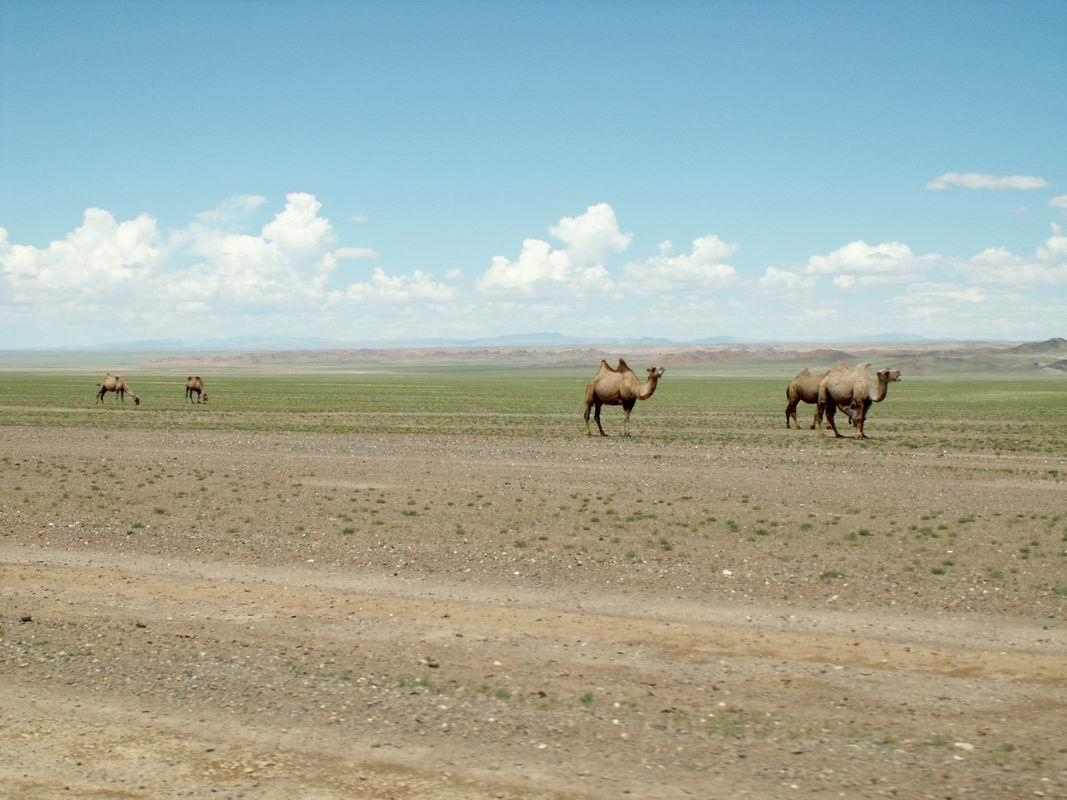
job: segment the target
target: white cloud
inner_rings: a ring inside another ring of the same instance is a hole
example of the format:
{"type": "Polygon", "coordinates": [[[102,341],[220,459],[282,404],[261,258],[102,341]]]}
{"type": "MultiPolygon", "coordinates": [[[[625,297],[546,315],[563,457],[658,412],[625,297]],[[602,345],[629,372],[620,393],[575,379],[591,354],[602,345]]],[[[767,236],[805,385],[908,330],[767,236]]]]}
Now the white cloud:
{"type": "Polygon", "coordinates": [[[1033,257],[1026,257],[1013,253],[1005,248],[989,248],[957,265],[957,271],[972,282],[983,284],[998,284],[1022,287],[1067,284],[1067,239],[1061,226],[1053,223],[1051,236],[1038,248],[1033,257]]]}
{"type": "Polygon", "coordinates": [[[813,288],[816,279],[809,277],[805,277],[792,271],[770,267],[765,270],[764,275],[759,278],[759,285],[765,289],[772,291],[792,291],[813,288]]]}
{"type": "Polygon", "coordinates": [[[841,274],[833,278],[832,283],[837,288],[848,291],[854,289],[856,285],[856,277],[851,274],[841,274]]]}
{"type": "Polygon", "coordinates": [[[1053,196],[1049,201],[1049,205],[1056,208],[1067,210],[1067,194],[1053,196]]]}
{"type": "Polygon", "coordinates": [[[378,252],[371,248],[349,247],[343,247],[337,249],[332,252],[333,256],[338,259],[374,259],[379,257],[378,252]]]}
{"type": "Polygon", "coordinates": [[[90,302],[125,302],[135,287],[150,277],[160,260],[160,239],[155,219],[146,214],[120,223],[106,210],[92,208],[85,210],[82,224],[62,240],[52,242],[45,248],[8,243],[5,229],[0,237],[0,277],[4,278],[11,297],[16,303],[44,303],[75,298],[90,302]]]}
{"type": "Polygon", "coordinates": [[[633,235],[619,232],[615,212],[606,203],[589,207],[585,213],[576,217],[565,217],[549,231],[566,245],[563,249],[555,249],[546,241],[531,238],[524,241],[517,259],[512,261],[504,256],[494,256],[489,267],[477,281],[478,290],[489,293],[518,292],[527,295],[549,292],[605,293],[613,289],[613,282],[602,260],[612,252],[622,252],[628,245],[633,235]]]}
{"type": "Polygon", "coordinates": [[[267,202],[267,198],[257,195],[238,195],[227,199],[214,209],[196,214],[196,220],[203,225],[218,228],[241,222],[267,202]]]}
{"type": "Polygon", "coordinates": [[[908,298],[913,301],[930,302],[940,302],[946,300],[959,303],[982,304],[988,299],[986,291],[980,287],[964,287],[954,284],[929,282],[912,285],[909,289],[908,298]]]}
{"type": "Polygon", "coordinates": [[[1037,252],[1037,256],[1039,260],[1063,266],[1067,266],[1067,238],[1064,234],[1063,228],[1056,224],[1052,224],[1053,235],[1045,242],[1044,246],[1038,248],[1037,252]]]}
{"type": "Polygon", "coordinates": [[[446,284],[434,281],[430,275],[418,269],[411,275],[388,275],[380,268],[375,268],[370,281],[351,284],[345,292],[346,300],[356,303],[378,300],[388,302],[405,302],[415,300],[444,301],[453,298],[455,290],[446,284]]]}
{"type": "Polygon", "coordinates": [[[262,205],[262,198],[249,195],[229,199],[212,210],[196,215],[187,227],[161,238],[154,219],[146,214],[120,223],[106,210],[87,209],[83,223],[62,240],[53,242],[46,248],[10,244],[6,230],[0,228],[0,294],[15,303],[47,304],[52,308],[71,303],[89,317],[94,307],[110,305],[109,319],[120,310],[125,317],[164,319],[176,313],[222,315],[244,313],[276,313],[286,318],[294,312],[325,309],[345,301],[435,301],[453,298],[454,289],[419,270],[410,275],[389,275],[377,268],[369,280],[338,288],[328,286],[328,276],[340,260],[378,258],[376,250],[364,247],[337,246],[329,220],[320,215],[321,205],[313,195],[295,193],[287,196],[285,207],[256,234],[234,232],[229,229],[262,205]]]}
{"type": "Polygon", "coordinates": [[[871,245],[858,239],[826,255],[811,256],[802,270],[803,274],[851,276],[851,282],[847,277],[834,283],[841,288],[851,288],[857,283],[866,285],[900,283],[912,281],[924,272],[940,264],[944,260],[937,254],[918,256],[905,243],[893,242],[871,245]]]}
{"type": "Polygon", "coordinates": [[[350,220],[354,223],[361,224],[369,221],[369,217],[364,214],[351,215],[350,220]]]}
{"type": "Polygon", "coordinates": [[[1020,190],[1029,190],[1043,188],[1048,186],[1048,182],[1042,177],[1023,175],[999,176],[981,173],[967,173],[949,172],[935,178],[928,182],[925,188],[929,190],[945,190],[951,187],[956,187],[969,189],[1020,190]]]}
{"type": "Polygon", "coordinates": [[[674,256],[672,244],[668,240],[660,245],[658,255],[641,262],[632,262],[625,267],[623,281],[628,287],[646,291],[670,292],[687,289],[706,290],[732,286],[738,283],[738,274],[734,267],[723,262],[737,250],[737,245],[726,242],[715,235],[710,234],[693,241],[691,252],[674,256]]]}
{"type": "Polygon", "coordinates": [[[632,240],[632,234],[622,233],[619,229],[615,213],[610,205],[603,203],[589,206],[584,214],[574,217],[565,217],[560,220],[559,224],[550,228],[550,235],[563,242],[572,262],[579,265],[589,265],[601,263],[612,253],[625,251],[632,240]]]}
{"type": "Polygon", "coordinates": [[[309,253],[319,250],[333,241],[332,227],[327,219],[317,216],[322,204],[313,195],[305,193],[289,193],[287,197],[286,208],[262,229],[262,239],[276,244],[282,249],[296,253],[309,253]]]}

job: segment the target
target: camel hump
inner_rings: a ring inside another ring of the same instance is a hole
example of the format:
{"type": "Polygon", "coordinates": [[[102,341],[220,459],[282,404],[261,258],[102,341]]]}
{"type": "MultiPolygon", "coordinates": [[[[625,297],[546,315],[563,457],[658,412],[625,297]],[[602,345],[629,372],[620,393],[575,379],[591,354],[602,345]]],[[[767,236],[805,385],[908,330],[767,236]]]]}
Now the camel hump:
{"type": "Polygon", "coordinates": [[[620,357],[618,364],[617,371],[626,371],[631,370],[625,360],[620,357]]]}
{"type": "Polygon", "coordinates": [[[193,376],[187,376],[187,381],[189,380],[193,380],[193,376]]]}
{"type": "Polygon", "coordinates": [[[203,379],[199,376],[195,376],[195,378],[194,379],[198,381],[202,380],[203,379]]]}

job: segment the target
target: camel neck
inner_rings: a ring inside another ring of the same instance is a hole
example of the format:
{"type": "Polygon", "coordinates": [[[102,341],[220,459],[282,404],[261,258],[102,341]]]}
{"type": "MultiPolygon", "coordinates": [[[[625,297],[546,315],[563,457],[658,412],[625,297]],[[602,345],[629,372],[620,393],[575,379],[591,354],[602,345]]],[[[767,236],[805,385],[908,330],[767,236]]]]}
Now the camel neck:
{"type": "Polygon", "coordinates": [[[655,391],[658,380],[657,378],[653,376],[648,379],[645,383],[639,386],[638,399],[645,400],[651,397],[655,391]]]}

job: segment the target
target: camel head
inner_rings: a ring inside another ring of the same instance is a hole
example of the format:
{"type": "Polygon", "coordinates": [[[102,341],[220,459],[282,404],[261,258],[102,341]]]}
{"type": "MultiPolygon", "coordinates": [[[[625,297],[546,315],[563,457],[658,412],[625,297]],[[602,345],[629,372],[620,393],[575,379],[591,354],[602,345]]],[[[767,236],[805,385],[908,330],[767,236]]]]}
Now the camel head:
{"type": "Polygon", "coordinates": [[[665,372],[665,368],[660,367],[658,368],[653,366],[648,368],[647,371],[650,379],[658,379],[663,376],[665,372]]]}
{"type": "Polygon", "coordinates": [[[900,370],[883,369],[878,371],[877,375],[880,381],[884,377],[887,382],[893,382],[901,380],[901,376],[902,374],[900,370]]]}
{"type": "Polygon", "coordinates": [[[139,405],[140,403],[140,402],[139,398],[135,396],[134,399],[135,405],[139,405]]]}
{"type": "Polygon", "coordinates": [[[201,399],[205,404],[208,400],[208,396],[206,391],[202,391],[201,395],[201,399]]]}

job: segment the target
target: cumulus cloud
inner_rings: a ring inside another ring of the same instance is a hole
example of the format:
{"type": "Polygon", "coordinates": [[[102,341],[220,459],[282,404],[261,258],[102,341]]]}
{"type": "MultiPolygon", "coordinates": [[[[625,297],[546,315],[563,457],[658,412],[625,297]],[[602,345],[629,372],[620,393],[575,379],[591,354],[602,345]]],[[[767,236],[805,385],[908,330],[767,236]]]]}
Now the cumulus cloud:
{"type": "Polygon", "coordinates": [[[294,253],[314,253],[333,241],[332,228],[328,220],[318,215],[322,205],[313,195],[305,193],[291,193],[287,195],[285,209],[276,215],[274,219],[262,229],[262,239],[274,243],[284,250],[294,253]]]}
{"type": "Polygon", "coordinates": [[[1049,201],[1050,206],[1067,211],[1067,194],[1053,196],[1049,201]]]}
{"type": "Polygon", "coordinates": [[[589,265],[603,262],[609,254],[622,252],[626,250],[632,239],[632,234],[620,232],[615,212],[610,205],[603,203],[588,207],[585,213],[576,217],[565,217],[560,220],[559,224],[550,228],[550,235],[563,242],[572,261],[577,264],[589,265]]]}
{"type": "Polygon", "coordinates": [[[1053,223],[1051,236],[1029,257],[1016,254],[1003,247],[987,249],[957,265],[957,272],[972,282],[983,284],[999,284],[1020,287],[1067,284],[1067,239],[1061,226],[1053,223]]]}
{"type": "Polygon", "coordinates": [[[791,292],[796,290],[809,289],[813,287],[816,279],[811,277],[806,277],[795,272],[774,267],[770,267],[765,270],[764,275],[759,278],[759,285],[769,291],[791,292]]]}
{"type": "Polygon", "coordinates": [[[62,240],[52,242],[45,248],[9,243],[7,231],[0,228],[0,273],[14,302],[36,304],[68,299],[73,295],[90,302],[122,302],[130,297],[130,292],[151,277],[160,260],[161,244],[156,221],[147,214],[119,223],[109,211],[90,207],[84,213],[82,223],[62,240]]]}
{"type": "Polygon", "coordinates": [[[942,257],[936,254],[916,255],[907,244],[899,242],[890,242],[871,246],[861,240],[856,240],[826,255],[811,256],[801,272],[810,275],[836,275],[845,279],[833,281],[839,288],[851,288],[857,284],[867,285],[901,283],[915,280],[918,276],[942,262],[942,257]]]}
{"type": "Polygon", "coordinates": [[[737,270],[731,265],[724,263],[737,249],[737,244],[727,243],[714,234],[694,239],[690,253],[674,255],[672,242],[666,241],[660,244],[658,255],[640,262],[632,262],[625,267],[623,279],[628,286],[654,291],[671,292],[684,289],[707,290],[735,285],[739,280],[737,270]]]}
{"type": "Polygon", "coordinates": [[[1018,190],[1029,190],[1043,188],[1048,186],[1048,182],[1043,178],[1035,176],[1021,175],[999,176],[981,173],[967,173],[949,172],[930,180],[924,187],[929,190],[945,190],[952,187],[971,189],[1018,190]]]}
{"type": "Polygon", "coordinates": [[[416,269],[412,275],[388,275],[380,268],[376,268],[369,281],[355,283],[349,286],[345,293],[346,299],[352,302],[359,303],[373,300],[389,302],[403,302],[415,300],[445,301],[451,299],[456,291],[447,284],[434,281],[431,275],[416,269]]]}
{"type": "Polygon", "coordinates": [[[256,233],[235,232],[234,228],[263,206],[264,199],[253,194],[230,198],[214,209],[196,215],[186,227],[162,237],[155,220],[146,214],[119,223],[108,210],[88,209],[81,224],[63,239],[42,248],[10,243],[8,232],[0,227],[0,293],[14,304],[72,304],[87,311],[106,304],[129,316],[159,317],[176,311],[218,314],[275,311],[282,313],[372,301],[438,300],[451,298],[453,289],[417,269],[412,275],[388,275],[379,267],[367,281],[331,288],[328,277],[339,261],[378,258],[378,252],[368,247],[338,246],[330,221],[321,214],[321,203],[310,193],[287,194],[285,206],[256,233]]]}
{"type": "Polygon", "coordinates": [[[477,280],[477,288],[488,293],[517,292],[528,295],[546,292],[572,291],[581,292],[607,292],[613,288],[613,281],[602,261],[611,253],[625,251],[633,235],[620,232],[614,210],[606,204],[589,206],[585,213],[576,217],[564,217],[557,225],[550,228],[550,234],[565,244],[561,249],[554,248],[546,241],[532,238],[524,240],[517,258],[513,261],[504,256],[493,256],[489,269],[477,280]]]}

